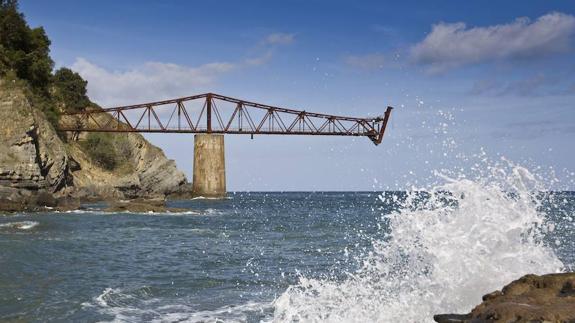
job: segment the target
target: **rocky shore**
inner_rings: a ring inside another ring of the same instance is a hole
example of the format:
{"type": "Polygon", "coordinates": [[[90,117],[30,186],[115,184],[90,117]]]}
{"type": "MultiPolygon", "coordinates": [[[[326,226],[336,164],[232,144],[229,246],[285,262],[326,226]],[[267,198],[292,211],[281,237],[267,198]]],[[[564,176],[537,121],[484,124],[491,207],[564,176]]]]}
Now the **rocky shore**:
{"type": "Polygon", "coordinates": [[[575,322],[575,273],[559,273],[561,274],[533,275],[527,275],[507,285],[500,291],[495,291],[482,297],[484,301],[467,314],[443,314],[434,316],[435,321],[441,323],[476,323],[499,322],[552,322],[571,323],[575,322]]]}
{"type": "Polygon", "coordinates": [[[40,211],[48,209],[53,209],[59,211],[66,211],[79,209],[81,205],[78,198],[67,196],[56,196],[45,190],[36,191],[21,189],[16,189],[8,187],[0,187],[0,212],[40,211]]]}

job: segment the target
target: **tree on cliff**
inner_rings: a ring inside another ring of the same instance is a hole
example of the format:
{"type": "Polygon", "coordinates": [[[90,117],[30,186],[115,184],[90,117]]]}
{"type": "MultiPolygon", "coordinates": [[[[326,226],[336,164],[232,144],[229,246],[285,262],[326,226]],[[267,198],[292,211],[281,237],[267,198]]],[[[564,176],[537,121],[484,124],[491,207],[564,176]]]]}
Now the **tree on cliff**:
{"type": "Polygon", "coordinates": [[[74,112],[89,106],[93,106],[86,94],[87,82],[78,74],[67,68],[61,68],[52,76],[54,63],[50,56],[50,41],[42,27],[34,28],[29,27],[23,14],[19,12],[18,0],[0,0],[0,77],[16,81],[20,83],[24,82],[28,99],[32,101],[33,105],[43,111],[46,116],[55,127],[62,109],[67,112],[74,112]]]}
{"type": "Polygon", "coordinates": [[[49,51],[50,41],[42,27],[34,28],[30,28],[26,22],[23,14],[18,11],[18,4],[17,0],[0,0],[0,75],[3,76],[9,73],[13,73],[17,77],[28,82],[36,93],[44,96],[48,96],[48,91],[51,78],[52,69],[54,64],[49,55],[49,51]]]}
{"type": "Polygon", "coordinates": [[[60,68],[55,74],[53,79],[54,93],[55,99],[62,103],[66,112],[77,112],[87,107],[92,104],[87,96],[87,82],[77,73],[67,68],[60,68]]]}

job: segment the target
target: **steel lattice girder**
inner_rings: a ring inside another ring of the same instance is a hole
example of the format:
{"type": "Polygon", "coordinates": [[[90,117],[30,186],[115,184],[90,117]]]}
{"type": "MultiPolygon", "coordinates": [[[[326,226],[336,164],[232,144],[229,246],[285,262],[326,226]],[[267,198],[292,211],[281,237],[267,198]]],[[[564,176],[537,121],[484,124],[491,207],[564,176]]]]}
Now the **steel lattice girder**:
{"type": "Polygon", "coordinates": [[[392,108],[388,107],[383,116],[372,118],[361,118],[338,116],[277,107],[229,97],[212,93],[198,95],[168,100],[103,109],[86,109],[80,112],[62,114],[59,125],[59,131],[76,132],[131,132],[154,133],[201,133],[267,135],[316,135],[339,136],[365,136],[372,140],[376,146],[382,141],[392,108]],[[194,103],[204,103],[199,107],[193,109],[185,106],[194,103]],[[220,107],[226,104],[232,104],[232,107],[220,107]],[[190,110],[196,110],[194,115],[190,110]]]}

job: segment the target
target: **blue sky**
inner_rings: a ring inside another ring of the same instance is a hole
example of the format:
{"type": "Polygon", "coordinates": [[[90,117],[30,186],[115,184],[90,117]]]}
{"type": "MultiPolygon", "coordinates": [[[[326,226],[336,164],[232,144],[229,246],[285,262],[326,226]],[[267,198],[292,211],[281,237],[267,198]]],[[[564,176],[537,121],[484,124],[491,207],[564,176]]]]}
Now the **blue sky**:
{"type": "MultiPolygon", "coordinates": [[[[195,94],[209,91],[259,102],[320,112],[357,116],[380,115],[388,104],[396,107],[384,142],[378,148],[365,138],[298,137],[226,137],[227,176],[229,190],[342,190],[401,189],[413,184],[426,184],[434,170],[467,164],[458,156],[478,154],[482,149],[494,160],[502,156],[544,173],[552,166],[559,180],[572,188],[575,128],[575,1],[565,1],[201,1],[41,1],[21,0],[21,8],[32,26],[44,26],[52,40],[52,55],[58,66],[71,66],[88,80],[90,98],[106,107],[195,94]]],[[[193,135],[152,135],[147,137],[165,151],[191,179],[193,135]]]]}

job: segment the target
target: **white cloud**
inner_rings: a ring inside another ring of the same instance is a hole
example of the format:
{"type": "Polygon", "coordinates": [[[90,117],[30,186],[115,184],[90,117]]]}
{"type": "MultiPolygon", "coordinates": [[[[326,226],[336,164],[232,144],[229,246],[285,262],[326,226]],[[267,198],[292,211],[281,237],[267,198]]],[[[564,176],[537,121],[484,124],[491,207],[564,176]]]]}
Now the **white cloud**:
{"type": "Polygon", "coordinates": [[[258,57],[249,58],[245,60],[244,61],[245,65],[252,66],[256,66],[265,64],[271,60],[273,56],[273,51],[271,50],[267,50],[264,54],[258,57]]]}
{"type": "Polygon", "coordinates": [[[264,60],[256,58],[239,63],[218,62],[201,65],[197,67],[190,67],[169,63],[149,62],[125,71],[111,71],[97,65],[83,58],[78,58],[71,68],[88,81],[88,94],[91,99],[104,107],[109,107],[127,104],[133,104],[202,93],[210,89],[211,85],[220,77],[236,69],[258,63],[263,64],[264,60]]]}
{"type": "Polygon", "coordinates": [[[91,99],[103,106],[108,107],[117,105],[137,103],[168,98],[196,94],[198,88],[204,88],[213,83],[216,78],[235,69],[238,65],[231,63],[211,63],[195,67],[189,67],[168,63],[150,62],[126,71],[110,71],[83,58],[78,58],[72,66],[73,70],[78,72],[84,79],[88,80],[88,93],[91,99]]]}
{"type": "Polygon", "coordinates": [[[294,42],[295,38],[295,34],[281,33],[273,33],[269,35],[264,39],[264,44],[269,45],[288,45],[294,42]]]}
{"type": "Polygon", "coordinates": [[[363,55],[352,55],[345,57],[345,63],[353,67],[369,70],[381,69],[387,61],[386,57],[382,54],[376,53],[371,54],[363,55]]]}
{"type": "Polygon", "coordinates": [[[464,65],[489,61],[523,58],[538,58],[570,50],[572,37],[575,33],[575,16],[556,12],[539,17],[536,21],[531,21],[527,18],[519,18],[510,23],[484,27],[467,28],[464,23],[442,23],[434,25],[431,32],[423,40],[412,47],[410,51],[410,58],[416,63],[427,66],[429,72],[437,72],[464,65]]]}
{"type": "Polygon", "coordinates": [[[148,62],[128,70],[114,71],[97,65],[84,58],[77,58],[71,68],[88,81],[88,95],[95,102],[104,107],[108,107],[146,102],[178,97],[201,93],[211,90],[215,81],[224,75],[238,69],[254,67],[268,63],[272,59],[274,52],[273,45],[286,45],[294,42],[295,34],[275,33],[267,36],[261,43],[267,46],[260,55],[235,62],[215,62],[194,67],[160,62],[148,62]]]}

